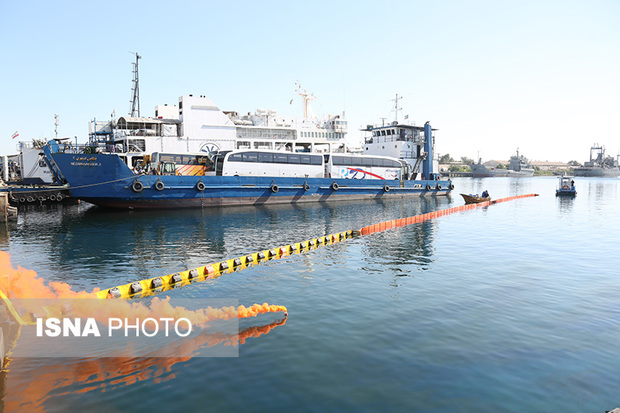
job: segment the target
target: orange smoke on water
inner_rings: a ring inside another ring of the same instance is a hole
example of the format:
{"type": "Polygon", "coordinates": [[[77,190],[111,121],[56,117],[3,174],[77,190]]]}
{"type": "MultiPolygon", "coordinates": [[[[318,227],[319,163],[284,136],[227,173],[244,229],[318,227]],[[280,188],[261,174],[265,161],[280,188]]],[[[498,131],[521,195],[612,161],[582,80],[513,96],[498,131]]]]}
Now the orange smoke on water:
{"type": "MultiPolygon", "coordinates": [[[[35,271],[26,269],[19,267],[15,268],[11,265],[9,252],[0,251],[0,290],[9,298],[35,298],[39,299],[46,298],[92,298],[90,293],[85,291],[79,292],[73,291],[70,285],[62,282],[51,282],[47,286],[43,279],[38,277],[35,271]]],[[[93,292],[100,291],[97,287],[93,292]]]]}
{"type": "MultiPolygon", "coordinates": [[[[82,291],[73,291],[70,285],[62,282],[50,282],[48,286],[43,279],[37,276],[35,271],[19,267],[13,268],[10,262],[10,255],[6,252],[0,251],[0,290],[10,299],[34,298],[39,299],[61,299],[90,298],[90,300],[72,300],[69,304],[73,316],[85,316],[94,317],[101,322],[112,317],[118,318],[135,317],[142,319],[151,318],[186,318],[196,325],[206,325],[209,321],[218,319],[223,320],[252,317],[269,312],[284,312],[286,316],[287,310],[284,306],[264,304],[255,304],[249,307],[241,305],[236,308],[232,306],[217,308],[208,307],[203,309],[191,310],[170,304],[170,296],[163,299],[154,297],[149,307],[141,302],[132,302],[118,299],[110,300],[95,299],[94,293],[98,292],[100,288],[95,288],[92,292],[82,291]]],[[[47,306],[43,308],[27,308],[28,311],[39,316],[43,313],[49,316],[61,317],[66,316],[67,304],[59,306],[47,306]]]]}
{"type": "MultiPolygon", "coordinates": [[[[92,391],[110,391],[116,388],[148,380],[158,383],[169,381],[175,377],[172,368],[177,363],[183,365],[193,357],[151,357],[141,358],[109,357],[95,359],[65,360],[61,363],[54,364],[36,363],[33,368],[30,360],[26,358],[9,359],[9,368],[11,374],[5,385],[2,400],[7,411],[45,412],[45,402],[51,398],[78,393],[86,393],[92,391]]],[[[244,344],[248,338],[257,338],[286,323],[286,318],[263,326],[253,326],[240,331],[236,334],[204,334],[192,338],[185,344],[197,350],[204,346],[211,347],[222,343],[234,345],[244,344]]]]}

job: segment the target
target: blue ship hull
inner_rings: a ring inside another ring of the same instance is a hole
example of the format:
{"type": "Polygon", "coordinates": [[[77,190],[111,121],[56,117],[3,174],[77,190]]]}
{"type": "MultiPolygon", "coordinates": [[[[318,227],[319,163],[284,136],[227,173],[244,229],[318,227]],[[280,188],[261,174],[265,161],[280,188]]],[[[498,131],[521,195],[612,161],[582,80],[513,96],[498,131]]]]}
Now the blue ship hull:
{"type": "Polygon", "coordinates": [[[213,176],[135,175],[116,154],[93,154],[51,153],[49,145],[44,151],[55,175],[67,181],[70,187],[71,196],[104,207],[146,209],[207,207],[212,206],[255,205],[329,201],[346,199],[352,200],[431,195],[448,195],[453,187],[450,181],[355,179],[281,177],[213,176]]]}

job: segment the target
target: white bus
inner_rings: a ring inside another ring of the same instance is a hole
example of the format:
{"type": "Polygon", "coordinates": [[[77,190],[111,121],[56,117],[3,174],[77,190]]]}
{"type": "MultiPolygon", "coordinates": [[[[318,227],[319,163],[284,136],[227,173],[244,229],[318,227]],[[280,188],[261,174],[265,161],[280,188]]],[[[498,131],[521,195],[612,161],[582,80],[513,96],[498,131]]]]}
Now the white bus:
{"type": "Polygon", "coordinates": [[[324,177],[324,170],[323,155],[308,153],[297,153],[277,151],[253,150],[237,150],[239,151],[223,152],[219,153],[215,162],[216,175],[225,176],[251,176],[308,177],[324,177]]]}
{"type": "Polygon", "coordinates": [[[249,150],[225,151],[218,153],[215,160],[215,171],[217,176],[263,176],[332,178],[355,179],[408,179],[408,163],[399,159],[383,156],[336,154],[295,153],[278,151],[249,150]]]}
{"type": "Polygon", "coordinates": [[[331,154],[326,156],[326,170],[328,173],[327,177],[334,178],[357,179],[383,179],[392,180],[409,179],[408,163],[402,160],[385,156],[354,155],[352,154],[331,154]]]}

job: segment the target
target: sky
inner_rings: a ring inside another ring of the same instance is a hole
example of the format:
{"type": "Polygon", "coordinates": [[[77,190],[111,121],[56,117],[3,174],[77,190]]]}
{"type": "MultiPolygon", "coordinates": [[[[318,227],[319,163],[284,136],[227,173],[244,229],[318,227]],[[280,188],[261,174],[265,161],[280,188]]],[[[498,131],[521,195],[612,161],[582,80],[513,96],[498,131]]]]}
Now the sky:
{"type": "Polygon", "coordinates": [[[58,137],[77,137],[79,142],[87,142],[89,120],[109,120],[114,110],[118,117],[130,113],[134,52],[140,53],[140,99],[142,116],[153,116],[156,104],[177,104],[179,95],[206,95],[222,109],[249,113],[261,107],[289,116],[302,116],[301,100],[296,94],[296,81],[316,97],[312,108],[317,115],[345,114],[349,124],[348,141],[353,145],[363,137],[360,127],[394,119],[394,98],[401,95],[399,119],[406,115],[420,125],[428,120],[436,130],[436,152],[457,158],[507,159],[518,150],[532,161],[587,161],[591,144],[605,145],[608,156],[620,154],[620,4],[620,0],[417,1],[207,1],[18,1],[0,0],[0,154],[15,154],[17,141],[54,138],[54,115],[58,115],[58,137]]]}

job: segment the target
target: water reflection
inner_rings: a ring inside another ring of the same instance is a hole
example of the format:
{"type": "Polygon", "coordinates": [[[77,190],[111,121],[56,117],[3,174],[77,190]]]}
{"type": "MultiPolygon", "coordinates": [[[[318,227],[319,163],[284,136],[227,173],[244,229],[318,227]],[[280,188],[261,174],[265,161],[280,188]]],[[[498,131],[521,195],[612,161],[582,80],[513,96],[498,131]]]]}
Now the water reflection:
{"type": "Polygon", "coordinates": [[[556,196],[556,202],[558,205],[559,211],[561,215],[571,215],[573,211],[573,208],[575,200],[574,197],[570,196],[556,196]]]}
{"type": "Polygon", "coordinates": [[[363,259],[365,263],[363,268],[365,272],[378,274],[389,273],[398,277],[403,276],[412,276],[414,271],[428,270],[433,262],[433,256],[434,252],[433,243],[436,222],[430,220],[419,223],[374,234],[365,239],[363,259]],[[383,248],[384,245],[390,245],[389,249],[383,248]]]}
{"type": "Polygon", "coordinates": [[[576,181],[576,186],[578,194],[582,191],[589,199],[594,199],[598,202],[609,199],[615,198],[617,189],[617,180],[612,178],[587,178],[585,179],[581,178],[576,181]]]}

